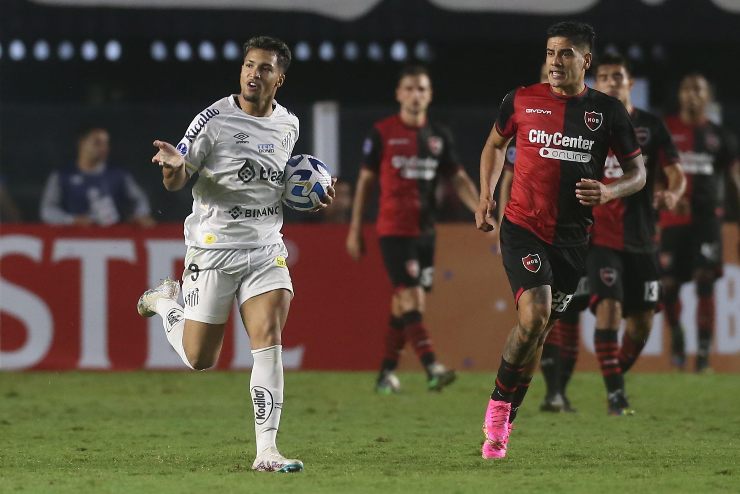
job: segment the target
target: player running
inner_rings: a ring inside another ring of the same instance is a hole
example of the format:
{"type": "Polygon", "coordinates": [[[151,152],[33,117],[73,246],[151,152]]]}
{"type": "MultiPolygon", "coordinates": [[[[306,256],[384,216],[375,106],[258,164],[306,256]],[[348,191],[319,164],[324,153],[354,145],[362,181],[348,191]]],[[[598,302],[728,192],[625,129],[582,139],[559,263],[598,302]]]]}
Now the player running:
{"type": "Polygon", "coordinates": [[[723,214],[724,186],[725,174],[729,172],[740,192],[740,164],[736,142],[731,134],[707,118],[707,108],[711,100],[711,91],[708,81],[701,74],[690,74],[683,78],[680,84],[678,96],[680,109],[679,114],[666,118],[666,124],[676,144],[687,179],[686,196],[679,201],[675,211],[662,211],[660,215],[661,239],[659,258],[662,270],[663,299],[672,337],[672,363],[680,369],[685,368],[685,349],[683,331],[680,321],[681,306],[679,295],[681,284],[694,279],[699,300],[697,310],[698,343],[695,370],[701,372],[707,369],[715,320],[714,286],[716,279],[722,275],[722,254],[721,223],[723,214]]]}
{"type": "MultiPolygon", "coordinates": [[[[181,189],[195,172],[199,174],[193,189],[193,211],[185,221],[186,267],[183,275],[184,309],[176,301],[181,288],[176,281],[166,280],[159,286],[144,293],[139,300],[138,311],[144,317],[161,315],[168,341],[189,368],[201,370],[216,364],[222,345],[225,325],[236,296],[244,325],[250,337],[254,361],[250,383],[254,415],[257,455],[251,468],[258,471],[298,472],[303,469],[302,461],[283,458],[275,445],[283,404],[283,375],[281,333],[287,317],[293,290],[286,262],[287,252],[280,232],[283,220],[281,197],[284,187],[282,175],[299,134],[298,118],[274,100],[276,92],[284,83],[292,55],[286,44],[278,39],[261,36],[252,38],[245,44],[239,94],[220,99],[196,116],[177,147],[162,141],[153,141],[158,151],[151,161],[161,165],[165,189],[172,191],[181,189]],[[264,146],[269,146],[272,152],[263,153],[264,146]]],[[[331,188],[322,208],[331,203],[335,191],[331,188]]]]}
{"type": "MultiPolygon", "coordinates": [[[[632,367],[647,342],[659,296],[659,282],[653,193],[657,177],[666,176],[667,187],[655,194],[655,205],[663,209],[673,209],[683,194],[686,181],[679,162],[678,152],[665,126],[659,117],[633,106],[630,92],[634,82],[626,60],[619,55],[605,54],[599,61],[595,74],[595,88],[620,100],[631,117],[644,159],[647,177],[645,187],[633,195],[593,208],[594,223],[587,265],[591,298],[590,305],[596,316],[596,329],[594,333],[594,345],[607,391],[608,413],[612,415],[624,415],[633,413],[625,395],[623,374],[632,367]],[[623,317],[627,320],[621,346],[618,341],[618,331],[623,317]]],[[[605,165],[603,183],[608,184],[620,179],[623,173],[616,156],[610,152],[605,165]]]]}
{"type": "Polygon", "coordinates": [[[503,261],[517,305],[518,322],[508,336],[484,421],[485,440],[482,449],[483,458],[501,458],[506,455],[511,425],[523,400],[540,357],[543,342],[554,320],[566,310],[584,270],[592,207],[635,193],[645,185],[645,171],[640,149],[628,114],[620,101],[585,86],[585,73],[592,61],[592,48],[595,34],[591,26],[577,22],[560,22],[547,30],[546,60],[549,70],[549,83],[514,89],[503,99],[497,120],[482,151],[481,160],[481,194],[476,216],[477,227],[484,232],[495,227],[493,191],[502,169],[506,147],[511,137],[516,136],[518,145],[511,195],[501,226],[501,244],[503,261]],[[608,185],[599,181],[609,149],[616,153],[624,171],[623,176],[608,185]]]}
{"type": "Polygon", "coordinates": [[[396,98],[400,106],[399,113],[376,122],[364,144],[362,165],[357,182],[350,227],[346,243],[348,254],[357,261],[364,253],[362,221],[366,200],[374,183],[379,179],[380,193],[377,227],[384,264],[394,288],[391,303],[391,314],[385,340],[385,351],[376,385],[376,391],[386,394],[398,391],[400,382],[394,372],[406,341],[410,342],[427,373],[427,389],[438,391],[454,381],[456,374],[437,361],[429,333],[423,322],[425,293],[432,289],[435,240],[435,189],[441,176],[450,178],[460,199],[473,212],[477,206],[477,189],[460,164],[451,133],[447,128],[427,118],[427,111],[432,99],[431,79],[425,67],[410,66],[402,69],[396,90],[396,98]]]}

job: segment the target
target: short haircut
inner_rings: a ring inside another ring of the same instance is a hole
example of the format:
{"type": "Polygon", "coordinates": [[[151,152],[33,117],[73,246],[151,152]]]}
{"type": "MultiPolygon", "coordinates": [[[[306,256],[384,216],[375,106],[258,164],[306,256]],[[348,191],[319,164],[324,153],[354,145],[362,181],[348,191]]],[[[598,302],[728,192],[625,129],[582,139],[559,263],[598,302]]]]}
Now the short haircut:
{"type": "Polygon", "coordinates": [[[99,131],[108,132],[106,128],[100,125],[94,125],[84,124],[77,128],[76,137],[77,135],[77,141],[80,142],[85,139],[89,137],[93,132],[99,131]]]}
{"type": "Polygon", "coordinates": [[[548,39],[554,37],[564,37],[578,45],[585,46],[589,51],[593,51],[596,35],[592,26],[586,23],[571,21],[563,21],[552,25],[548,28],[546,33],[548,39]]]}
{"type": "Polygon", "coordinates": [[[250,49],[261,49],[275,53],[277,57],[277,63],[283,73],[286,73],[290,65],[292,59],[292,55],[290,50],[286,43],[279,39],[267,36],[256,36],[248,40],[243,46],[244,50],[243,53],[245,58],[250,49]]]}
{"type": "Polygon", "coordinates": [[[425,75],[431,79],[431,77],[428,68],[422,65],[415,64],[404,66],[399,73],[398,80],[399,84],[403,78],[410,76],[416,76],[425,75]]]}
{"type": "Polygon", "coordinates": [[[624,67],[628,74],[628,75],[632,76],[632,70],[629,61],[625,57],[620,54],[611,52],[607,52],[598,57],[596,61],[596,65],[593,73],[597,72],[599,67],[603,65],[616,65],[624,67]]]}

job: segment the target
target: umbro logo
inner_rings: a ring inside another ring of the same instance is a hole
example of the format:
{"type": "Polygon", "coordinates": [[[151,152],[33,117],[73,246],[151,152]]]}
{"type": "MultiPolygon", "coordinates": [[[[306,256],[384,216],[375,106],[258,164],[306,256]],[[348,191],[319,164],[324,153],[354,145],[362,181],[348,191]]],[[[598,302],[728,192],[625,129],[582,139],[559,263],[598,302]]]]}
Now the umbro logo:
{"type": "Polygon", "coordinates": [[[248,143],[248,141],[249,135],[246,134],[242,132],[240,132],[232,136],[237,139],[236,144],[241,144],[248,143]]]}

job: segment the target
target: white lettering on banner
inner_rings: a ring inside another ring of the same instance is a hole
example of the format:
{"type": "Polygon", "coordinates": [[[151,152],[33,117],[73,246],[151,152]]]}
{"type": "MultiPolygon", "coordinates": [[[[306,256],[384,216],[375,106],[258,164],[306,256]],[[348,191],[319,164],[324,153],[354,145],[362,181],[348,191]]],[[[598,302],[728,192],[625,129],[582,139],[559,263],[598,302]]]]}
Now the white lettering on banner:
{"type": "Polygon", "coordinates": [[[81,266],[81,291],[80,295],[82,307],[81,340],[81,355],[78,368],[107,369],[111,367],[108,351],[108,260],[122,260],[135,263],[136,257],[133,240],[60,239],[54,245],[52,256],[54,262],[71,259],[79,259],[81,266]]]}
{"type": "Polygon", "coordinates": [[[717,281],[715,289],[717,308],[716,331],[716,352],[723,354],[732,354],[740,351],[740,330],[738,326],[740,322],[740,266],[725,264],[723,277],[717,281]]]}
{"type": "MultiPolygon", "coordinates": [[[[241,369],[252,368],[253,364],[253,357],[251,351],[251,343],[248,335],[241,321],[241,316],[237,302],[233,307],[231,320],[233,321],[234,339],[234,353],[230,368],[235,369],[241,369]]],[[[283,347],[282,358],[284,368],[289,369],[300,369],[304,352],[304,346],[298,346],[287,349],[283,347]]]]}
{"type": "MultiPolygon", "coordinates": [[[[162,240],[149,240],[145,241],[147,255],[148,287],[156,287],[163,278],[180,279],[186,248],[181,240],[162,240]],[[173,271],[176,262],[179,262],[180,272],[173,271]]],[[[147,357],[144,367],[152,369],[180,369],[184,367],[181,359],[168,342],[163,327],[162,320],[158,315],[148,319],[147,357]]]]}
{"type": "MultiPolygon", "coordinates": [[[[27,290],[0,278],[0,312],[6,312],[22,322],[28,334],[22,347],[16,350],[8,351],[0,351],[0,369],[8,370],[13,369],[22,369],[34,366],[42,360],[51,347],[53,339],[53,321],[52,316],[45,302],[39,297],[27,290]]],[[[0,260],[6,255],[12,254],[21,255],[28,257],[39,263],[42,259],[43,251],[43,244],[42,240],[26,235],[9,235],[0,239],[0,260]]]]}

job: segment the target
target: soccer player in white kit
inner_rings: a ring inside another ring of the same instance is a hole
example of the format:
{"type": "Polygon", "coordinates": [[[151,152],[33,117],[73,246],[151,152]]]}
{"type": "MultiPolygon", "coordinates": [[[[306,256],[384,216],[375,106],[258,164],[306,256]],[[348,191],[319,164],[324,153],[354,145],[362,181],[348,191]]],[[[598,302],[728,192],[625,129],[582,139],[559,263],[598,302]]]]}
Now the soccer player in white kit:
{"type": "MultiPolygon", "coordinates": [[[[235,297],[239,304],[241,316],[250,338],[254,360],[250,384],[254,413],[257,454],[252,469],[260,471],[298,472],[303,469],[302,461],[283,458],[275,445],[283,403],[283,367],[281,357],[281,332],[287,317],[293,289],[286,262],[287,252],[280,232],[283,221],[281,198],[284,187],[284,170],[299,134],[299,119],[274,100],[277,89],[283,85],[292,54],[286,44],[278,39],[262,36],[250,39],[244,46],[244,59],[240,79],[240,94],[222,98],[197,115],[177,146],[158,140],[153,143],[159,149],[151,161],[162,166],[164,187],[171,191],[180,190],[195,172],[200,176],[193,187],[193,208],[184,225],[187,250],[182,284],[184,308],[177,303],[180,287],[177,281],[166,280],[140,297],[137,309],[142,316],[161,315],[168,340],[187,366],[199,370],[208,369],[217,361],[222,345],[225,325],[235,297]]],[[[335,191],[329,186],[329,195],[318,208],[329,206],[335,191]]]]}

